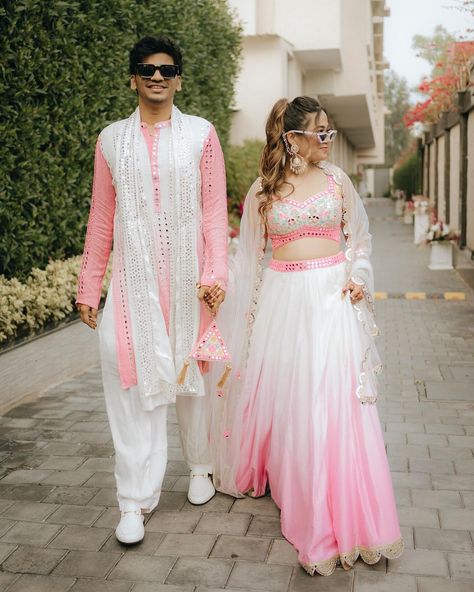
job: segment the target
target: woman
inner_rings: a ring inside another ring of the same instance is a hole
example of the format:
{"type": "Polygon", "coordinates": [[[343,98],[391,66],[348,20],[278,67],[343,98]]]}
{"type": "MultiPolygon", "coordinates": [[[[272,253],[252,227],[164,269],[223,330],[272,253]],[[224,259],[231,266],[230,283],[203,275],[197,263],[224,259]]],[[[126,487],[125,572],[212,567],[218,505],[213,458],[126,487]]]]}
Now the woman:
{"type": "Polygon", "coordinates": [[[376,405],[375,373],[381,366],[372,340],[377,331],[373,317],[373,280],[370,260],[371,241],[365,210],[346,173],[325,161],[336,132],[329,129],[327,115],[315,99],[300,96],[292,101],[279,100],[273,108],[266,126],[267,141],[261,159],[261,177],[254,183],[245,201],[238,252],[231,264],[231,282],[217,321],[232,356],[232,372],[226,393],[219,389],[213,403],[212,432],[215,460],[214,478],[217,488],[227,493],[263,496],[269,484],[272,498],[281,510],[281,532],[298,550],[299,561],[309,574],[331,575],[339,561],[348,570],[360,555],[367,563],[376,563],[382,555],[392,559],[400,555],[403,549],[390,476],[376,405]],[[265,242],[272,242],[272,259],[263,272],[265,242]],[[341,227],[345,238],[345,252],[340,251],[341,227]]]}

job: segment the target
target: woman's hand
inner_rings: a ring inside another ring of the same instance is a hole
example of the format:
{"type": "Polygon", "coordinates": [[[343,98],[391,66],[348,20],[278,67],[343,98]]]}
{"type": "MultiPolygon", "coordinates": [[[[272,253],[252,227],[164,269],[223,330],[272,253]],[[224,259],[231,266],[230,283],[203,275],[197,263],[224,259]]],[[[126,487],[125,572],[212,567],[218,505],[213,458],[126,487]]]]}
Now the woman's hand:
{"type": "Polygon", "coordinates": [[[209,311],[213,315],[217,314],[220,304],[224,301],[225,297],[225,291],[221,288],[220,283],[216,282],[212,287],[200,285],[198,287],[198,298],[203,301],[209,311]]]}
{"type": "Polygon", "coordinates": [[[342,292],[343,299],[348,291],[350,294],[351,305],[356,303],[364,298],[364,293],[361,285],[355,283],[350,279],[345,285],[342,292]]]}
{"type": "Polygon", "coordinates": [[[97,328],[97,320],[98,310],[90,307],[88,305],[77,303],[77,309],[80,314],[81,321],[87,325],[94,330],[97,328]]]}

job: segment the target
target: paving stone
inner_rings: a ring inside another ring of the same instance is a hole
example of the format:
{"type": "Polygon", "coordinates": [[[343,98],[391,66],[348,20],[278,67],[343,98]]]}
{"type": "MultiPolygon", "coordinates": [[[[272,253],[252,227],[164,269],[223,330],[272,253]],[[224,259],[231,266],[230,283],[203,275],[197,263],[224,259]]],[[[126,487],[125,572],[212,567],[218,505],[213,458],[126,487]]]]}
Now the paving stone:
{"type": "Polygon", "coordinates": [[[20,522],[16,524],[2,537],[1,542],[12,543],[22,545],[32,545],[41,547],[46,546],[49,541],[61,530],[61,526],[42,523],[24,522],[20,522]]]}
{"type": "Polygon", "coordinates": [[[470,509],[474,509],[474,492],[461,492],[461,496],[465,507],[470,509]]]}
{"type": "Polygon", "coordinates": [[[416,549],[414,550],[405,550],[401,557],[397,559],[389,560],[387,568],[389,573],[403,573],[413,575],[429,575],[448,576],[448,568],[445,554],[437,550],[432,550],[416,549]]]}
{"type": "Polygon", "coordinates": [[[411,490],[407,488],[394,487],[394,491],[396,502],[398,506],[412,506],[411,497],[411,490]]]}
{"type": "Polygon", "coordinates": [[[413,502],[413,506],[418,507],[437,508],[441,509],[450,508],[462,508],[462,503],[460,493],[452,491],[428,490],[413,489],[411,492],[413,502]]]}
{"type": "Polygon", "coordinates": [[[6,500],[0,499],[0,514],[1,514],[10,507],[15,503],[11,500],[6,500]]]}
{"type": "Polygon", "coordinates": [[[462,459],[471,460],[473,459],[473,454],[471,448],[455,448],[447,447],[443,448],[430,446],[429,449],[430,453],[430,457],[436,459],[458,460],[462,459]]]}
{"type": "Polygon", "coordinates": [[[76,432],[109,432],[109,426],[108,422],[86,421],[80,421],[74,423],[70,428],[71,431],[76,432]]]}
{"type": "Polygon", "coordinates": [[[80,526],[66,526],[50,543],[47,547],[52,548],[73,550],[98,551],[106,540],[111,536],[112,532],[110,529],[91,528],[80,526]]]}
{"type": "Polygon", "coordinates": [[[408,470],[408,458],[398,457],[390,457],[389,460],[388,458],[391,471],[402,472],[407,472],[408,470]]]}
{"type": "Polygon", "coordinates": [[[221,535],[218,540],[212,551],[211,556],[235,560],[258,561],[265,561],[270,545],[271,541],[265,538],[259,538],[239,536],[235,536],[221,535]]]}
{"type": "MultiPolygon", "coordinates": [[[[207,557],[211,551],[216,540],[216,535],[196,534],[165,534],[162,542],[155,553],[156,555],[172,557],[187,556],[207,557]]],[[[228,557],[224,555],[214,554],[214,550],[211,556],[222,557],[228,557]]]]}
{"type": "Polygon", "coordinates": [[[96,472],[86,481],[82,484],[87,487],[111,488],[115,489],[116,485],[115,476],[112,472],[101,471],[96,472]]]}
{"type": "Polygon", "coordinates": [[[195,530],[196,526],[201,518],[201,513],[189,512],[154,512],[151,518],[146,524],[146,531],[155,532],[178,533],[191,533],[195,530]]]}
{"type": "Polygon", "coordinates": [[[460,530],[451,530],[444,528],[441,529],[417,527],[415,530],[415,542],[416,548],[435,549],[449,551],[464,551],[468,552],[473,550],[472,542],[468,532],[460,530]]]}
{"type": "Polygon", "coordinates": [[[114,506],[118,506],[117,494],[115,489],[109,488],[102,488],[94,496],[90,499],[89,504],[95,506],[103,506],[107,507],[114,506]]]}
{"type": "Polygon", "coordinates": [[[293,573],[290,584],[289,592],[352,592],[355,573],[354,571],[345,571],[341,569],[337,569],[330,577],[323,577],[318,575],[312,576],[309,575],[300,567],[293,569],[293,573]]]}
{"type": "Polygon", "coordinates": [[[42,453],[47,455],[64,456],[77,456],[78,452],[81,447],[81,444],[77,444],[57,442],[50,442],[42,449],[42,453]]]}
{"type": "Polygon", "coordinates": [[[457,530],[465,530],[474,529],[474,510],[470,509],[449,509],[440,511],[441,526],[444,528],[449,528],[457,530]]]}
{"type": "Polygon", "coordinates": [[[454,462],[456,473],[457,473],[461,475],[465,475],[468,474],[473,475],[474,473],[474,460],[457,460],[454,462]]]}
{"type": "Polygon", "coordinates": [[[0,537],[1,537],[7,532],[16,524],[15,521],[7,519],[8,518],[0,518],[0,537]]]}
{"type": "Polygon", "coordinates": [[[428,447],[423,445],[387,444],[387,453],[389,456],[398,457],[396,456],[419,458],[428,458],[429,454],[428,447]]]}
{"type": "Polygon", "coordinates": [[[4,561],[17,547],[17,545],[13,544],[4,543],[0,542],[0,563],[4,561]]]}
{"type": "Polygon", "coordinates": [[[474,491],[474,475],[433,475],[432,478],[433,489],[450,490],[461,491],[463,490],[474,491]]]}
{"type": "Polygon", "coordinates": [[[196,533],[221,534],[234,534],[236,535],[245,534],[252,518],[250,514],[237,513],[233,514],[217,513],[204,513],[195,530],[196,533]]]}
{"type": "Polygon", "coordinates": [[[272,541],[271,549],[266,562],[270,564],[275,564],[297,566],[298,564],[297,551],[289,542],[284,539],[276,539],[272,541]]]}
{"type": "Polygon", "coordinates": [[[464,435],[464,430],[461,425],[451,424],[441,424],[426,424],[425,427],[427,433],[436,434],[459,435],[464,435]]]}
{"type": "Polygon", "coordinates": [[[227,560],[180,557],[165,582],[176,585],[185,585],[190,584],[223,587],[226,583],[232,568],[233,563],[227,560]]]}
{"type": "Polygon", "coordinates": [[[449,460],[435,459],[410,459],[409,463],[410,471],[416,473],[450,474],[454,474],[454,466],[453,462],[449,460]]]}
{"type": "Polygon", "coordinates": [[[429,489],[431,488],[431,478],[429,474],[423,473],[406,473],[392,472],[392,477],[393,485],[397,487],[413,488],[424,489],[424,488],[429,489]]]}
{"type": "Polygon", "coordinates": [[[105,509],[97,520],[93,523],[93,527],[107,528],[111,528],[115,529],[120,519],[120,512],[117,506],[105,509]]]}
{"type": "Polygon", "coordinates": [[[279,517],[280,515],[280,511],[270,496],[264,496],[266,497],[252,498],[247,497],[235,500],[231,512],[239,512],[257,515],[263,515],[279,517]]]}
{"type": "Polygon", "coordinates": [[[182,509],[183,511],[212,512],[224,512],[226,513],[230,511],[233,505],[236,500],[231,496],[222,494],[218,492],[214,497],[205,504],[197,506],[192,504],[187,500],[182,509]]]}
{"type": "Polygon", "coordinates": [[[47,496],[53,491],[54,487],[52,486],[35,485],[31,484],[27,485],[8,485],[2,486],[0,483],[0,498],[10,499],[15,501],[19,500],[30,501],[46,501],[47,496]]]}
{"type": "Polygon", "coordinates": [[[71,432],[71,442],[75,443],[88,444],[106,444],[110,442],[111,436],[109,432],[98,432],[100,433],[92,432],[71,432]]]}
{"type": "MultiPolygon", "coordinates": [[[[127,545],[122,544],[116,539],[115,535],[110,536],[106,543],[101,547],[101,551],[114,553],[118,553],[151,555],[155,554],[159,546],[165,537],[165,533],[153,532],[147,532],[145,537],[139,544],[127,545]]],[[[118,521],[116,521],[113,526],[115,527],[118,521]]],[[[110,529],[109,532],[113,532],[110,529]]],[[[163,555],[167,555],[164,552],[163,555]]]]}
{"type": "Polygon", "coordinates": [[[98,457],[96,458],[89,458],[83,463],[82,468],[94,471],[95,472],[114,472],[115,464],[115,458],[104,458],[98,457]]]}
{"type": "Polygon", "coordinates": [[[59,485],[67,485],[76,486],[84,484],[93,475],[93,471],[81,468],[81,469],[65,471],[55,471],[50,474],[43,482],[44,484],[59,485]]]}
{"type": "Polygon", "coordinates": [[[76,469],[84,463],[85,457],[81,456],[51,456],[46,458],[39,467],[39,469],[48,469],[64,471],[68,471],[76,469]]]}
{"type": "MultiPolygon", "coordinates": [[[[133,587],[133,592],[202,592],[207,589],[200,587],[195,588],[193,584],[185,585],[182,584],[178,586],[167,584],[150,583],[140,582],[133,587]]],[[[226,592],[236,592],[231,590],[226,589],[226,592]]],[[[237,592],[243,592],[242,590],[237,592]]]]}
{"type": "Polygon", "coordinates": [[[444,446],[448,446],[448,438],[446,435],[438,434],[429,434],[409,433],[407,436],[408,441],[408,445],[425,445],[444,446]]]}
{"type": "Polygon", "coordinates": [[[9,592],[68,592],[75,580],[69,577],[59,577],[36,575],[22,575],[9,590],[9,592]]]}
{"type": "Polygon", "coordinates": [[[187,499],[186,493],[178,492],[168,492],[162,491],[157,509],[159,511],[164,511],[181,510],[183,507],[187,499]]]}
{"type": "Polygon", "coordinates": [[[59,524],[91,526],[96,521],[103,511],[102,508],[97,508],[88,506],[62,505],[48,518],[48,522],[59,524]]]}
{"type": "Polygon", "coordinates": [[[89,579],[78,579],[69,592],[130,592],[133,582],[125,582],[89,579]]]}
{"type": "Polygon", "coordinates": [[[34,469],[30,470],[17,470],[12,472],[1,480],[1,485],[10,484],[38,484],[40,483],[51,474],[52,471],[48,470],[43,470],[34,469]]]}
{"type": "Polygon", "coordinates": [[[12,584],[12,583],[20,577],[19,575],[11,573],[0,572],[0,592],[7,592],[7,590],[12,584]]]}
{"type": "MultiPolygon", "coordinates": [[[[474,580],[474,565],[473,557],[472,553],[448,553],[448,560],[451,576],[455,579],[469,579],[474,580]]],[[[474,588],[474,581],[472,583],[474,588]]]]}
{"type": "Polygon", "coordinates": [[[28,573],[44,575],[48,574],[52,571],[65,555],[64,550],[44,549],[38,547],[24,546],[20,546],[1,564],[4,570],[16,573],[28,573]]]}
{"type": "Polygon", "coordinates": [[[96,488],[65,486],[56,486],[52,488],[51,493],[46,497],[44,501],[51,503],[78,505],[85,505],[89,503],[100,490],[96,488]]]}
{"type": "Polygon", "coordinates": [[[169,573],[176,558],[164,557],[152,557],[144,555],[134,554],[133,555],[124,555],[109,576],[109,579],[136,581],[164,582],[169,573]]]}
{"type": "Polygon", "coordinates": [[[354,592],[417,592],[417,587],[416,580],[414,576],[394,574],[363,572],[356,572],[354,583],[354,592]]]}
{"type": "Polygon", "coordinates": [[[418,592],[472,592],[472,582],[460,582],[450,581],[444,578],[417,577],[418,587],[418,592]]]}
{"type": "Polygon", "coordinates": [[[415,530],[410,526],[401,526],[400,528],[402,536],[404,543],[405,549],[413,549],[414,547],[414,534],[413,530],[415,530]]]}
{"type": "Polygon", "coordinates": [[[268,536],[274,538],[282,538],[281,532],[280,519],[275,517],[267,516],[254,516],[252,520],[249,528],[247,532],[248,535],[257,536],[268,536]]]}
{"type": "Polygon", "coordinates": [[[64,575],[78,577],[105,578],[117,563],[120,558],[120,554],[102,553],[98,553],[86,551],[68,551],[66,556],[56,568],[53,575],[64,575]]]}
{"type": "Polygon", "coordinates": [[[401,525],[413,526],[432,527],[436,528],[439,527],[439,520],[437,510],[430,508],[408,507],[402,506],[398,508],[399,521],[401,525]]]}

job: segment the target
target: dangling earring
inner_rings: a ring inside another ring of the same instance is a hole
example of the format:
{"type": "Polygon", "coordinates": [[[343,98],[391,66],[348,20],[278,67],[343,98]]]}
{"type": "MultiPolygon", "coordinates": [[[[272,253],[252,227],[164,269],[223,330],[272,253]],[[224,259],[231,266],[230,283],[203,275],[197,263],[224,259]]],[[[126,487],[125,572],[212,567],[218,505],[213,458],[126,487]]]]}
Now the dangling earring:
{"type": "Polygon", "coordinates": [[[290,144],[290,159],[289,166],[291,171],[296,175],[298,175],[302,173],[306,170],[307,166],[305,159],[298,155],[299,149],[298,144],[290,144]]]}

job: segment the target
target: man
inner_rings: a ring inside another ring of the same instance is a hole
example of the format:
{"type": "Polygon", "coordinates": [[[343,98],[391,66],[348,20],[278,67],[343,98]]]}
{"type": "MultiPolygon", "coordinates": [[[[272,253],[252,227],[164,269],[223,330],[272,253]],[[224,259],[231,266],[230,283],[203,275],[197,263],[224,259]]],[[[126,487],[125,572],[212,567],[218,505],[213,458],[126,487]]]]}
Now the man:
{"type": "Polygon", "coordinates": [[[208,446],[208,418],[202,365],[188,362],[194,345],[223,300],[227,277],[227,218],[225,173],[222,151],[214,127],[204,119],[182,114],[173,104],[175,93],[181,90],[182,55],[178,46],[167,38],[146,37],[138,42],[130,52],[131,87],[138,94],[138,108],[129,118],[111,124],[100,133],[96,149],[92,201],[77,295],[77,305],[83,322],[95,330],[101,287],[113,240],[114,246],[112,279],[99,332],[103,382],[107,411],[116,454],[116,479],[121,518],[116,530],[117,539],[124,543],[136,543],[144,537],[143,512],[150,512],[158,504],[167,461],[166,417],[168,404],[175,401],[183,450],[190,469],[189,501],[194,504],[204,504],[214,495],[208,446]]]}

